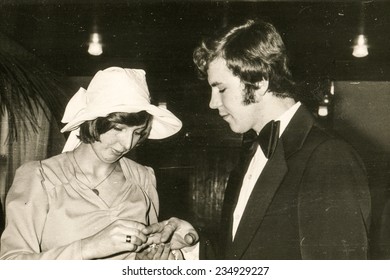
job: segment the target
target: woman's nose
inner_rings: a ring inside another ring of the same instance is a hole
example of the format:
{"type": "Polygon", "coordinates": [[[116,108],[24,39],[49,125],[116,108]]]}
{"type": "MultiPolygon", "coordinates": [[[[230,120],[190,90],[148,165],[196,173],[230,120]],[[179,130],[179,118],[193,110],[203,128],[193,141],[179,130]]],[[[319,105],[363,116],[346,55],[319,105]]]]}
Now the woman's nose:
{"type": "Polygon", "coordinates": [[[220,95],[217,89],[215,90],[213,89],[211,93],[211,99],[210,97],[209,107],[212,109],[217,109],[220,105],[221,107],[221,100],[220,95]]]}
{"type": "Polygon", "coordinates": [[[133,138],[133,134],[130,130],[130,132],[125,133],[122,138],[121,140],[121,144],[127,151],[131,149],[132,147],[133,138]]]}

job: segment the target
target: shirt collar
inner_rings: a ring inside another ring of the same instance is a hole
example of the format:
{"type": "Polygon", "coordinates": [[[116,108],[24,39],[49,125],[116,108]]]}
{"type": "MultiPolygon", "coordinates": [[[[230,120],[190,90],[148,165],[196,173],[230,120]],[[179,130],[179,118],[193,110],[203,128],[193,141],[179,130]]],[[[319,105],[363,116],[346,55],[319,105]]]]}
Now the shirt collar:
{"type": "Polygon", "coordinates": [[[279,137],[280,137],[288,125],[294,115],[299,108],[301,104],[299,101],[296,103],[286,111],[280,116],[277,119],[275,119],[280,121],[279,133],[279,137]]]}

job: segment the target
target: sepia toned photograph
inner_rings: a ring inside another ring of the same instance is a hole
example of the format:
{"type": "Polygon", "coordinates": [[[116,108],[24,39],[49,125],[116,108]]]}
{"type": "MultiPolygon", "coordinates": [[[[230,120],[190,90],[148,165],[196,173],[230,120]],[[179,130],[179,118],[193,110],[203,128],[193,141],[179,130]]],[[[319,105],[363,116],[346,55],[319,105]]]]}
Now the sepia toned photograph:
{"type": "Polygon", "coordinates": [[[390,260],[390,1],[292,1],[144,0],[0,0],[0,260],[364,260],[390,260]]]}

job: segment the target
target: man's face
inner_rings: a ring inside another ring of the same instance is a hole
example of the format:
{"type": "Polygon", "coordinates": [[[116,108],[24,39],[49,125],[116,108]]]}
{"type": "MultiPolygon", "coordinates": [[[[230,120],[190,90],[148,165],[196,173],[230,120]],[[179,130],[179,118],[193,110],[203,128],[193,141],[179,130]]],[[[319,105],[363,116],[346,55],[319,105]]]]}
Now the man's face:
{"type": "Polygon", "coordinates": [[[227,68],[225,60],[221,58],[218,58],[210,63],[207,73],[208,73],[208,81],[211,87],[211,97],[209,105],[210,109],[218,109],[220,115],[229,125],[232,131],[238,133],[244,133],[252,128],[255,129],[261,114],[258,110],[259,106],[259,103],[252,103],[246,106],[243,102],[244,98],[244,85],[237,76],[234,76],[231,70],[227,68]]]}

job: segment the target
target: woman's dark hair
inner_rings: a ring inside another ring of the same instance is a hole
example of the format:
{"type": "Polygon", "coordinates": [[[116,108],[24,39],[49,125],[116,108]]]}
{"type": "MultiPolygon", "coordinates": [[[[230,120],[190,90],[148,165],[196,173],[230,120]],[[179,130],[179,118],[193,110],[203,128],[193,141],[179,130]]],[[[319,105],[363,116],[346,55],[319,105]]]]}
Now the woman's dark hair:
{"type": "MultiPolygon", "coordinates": [[[[79,139],[84,143],[93,143],[96,141],[100,141],[100,135],[105,133],[111,129],[117,124],[123,124],[129,126],[137,126],[141,125],[146,124],[145,131],[147,131],[147,127],[151,125],[152,115],[151,115],[145,111],[141,111],[136,113],[116,112],[112,113],[105,117],[99,117],[93,120],[86,121],[80,125],[80,132],[79,139]]],[[[148,137],[148,133],[144,134],[138,142],[139,144],[148,137]]]]}
{"type": "Polygon", "coordinates": [[[264,79],[268,81],[269,85],[268,89],[276,96],[284,98],[287,97],[293,97],[294,92],[293,88],[294,84],[291,73],[287,64],[287,56],[284,43],[280,35],[273,25],[269,23],[261,21],[248,20],[245,24],[225,30],[213,37],[202,42],[200,46],[196,48],[193,54],[193,59],[199,71],[200,78],[206,78],[209,65],[212,61],[218,58],[223,58],[226,62],[228,67],[236,77],[237,75],[245,86],[245,92],[244,103],[247,104],[255,102],[254,91],[260,87],[256,84],[264,79]]]}

